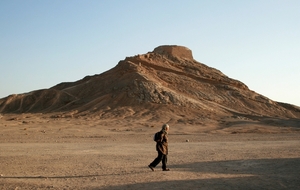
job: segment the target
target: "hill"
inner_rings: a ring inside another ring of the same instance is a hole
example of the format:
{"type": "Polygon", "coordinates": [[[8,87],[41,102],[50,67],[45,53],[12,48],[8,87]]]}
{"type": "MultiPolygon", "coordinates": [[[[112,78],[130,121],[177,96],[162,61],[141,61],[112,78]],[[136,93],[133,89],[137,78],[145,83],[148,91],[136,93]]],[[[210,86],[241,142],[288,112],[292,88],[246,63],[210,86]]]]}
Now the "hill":
{"type": "Polygon", "coordinates": [[[245,84],[237,80],[230,78],[217,69],[212,68],[193,59],[192,51],[185,46],[160,46],[145,54],[128,57],[121,61],[113,68],[101,74],[86,77],[75,82],[63,82],[49,89],[38,90],[28,93],[13,95],[0,99],[0,113],[39,113],[50,114],[54,117],[73,117],[90,116],[102,119],[122,119],[129,121],[140,119],[151,122],[159,122],[180,123],[196,125],[205,125],[208,121],[213,122],[217,125],[221,125],[229,121],[239,122],[252,121],[264,121],[264,123],[276,123],[282,125],[288,121],[294,126],[299,126],[300,108],[296,106],[274,101],[249,89],[245,84]]]}

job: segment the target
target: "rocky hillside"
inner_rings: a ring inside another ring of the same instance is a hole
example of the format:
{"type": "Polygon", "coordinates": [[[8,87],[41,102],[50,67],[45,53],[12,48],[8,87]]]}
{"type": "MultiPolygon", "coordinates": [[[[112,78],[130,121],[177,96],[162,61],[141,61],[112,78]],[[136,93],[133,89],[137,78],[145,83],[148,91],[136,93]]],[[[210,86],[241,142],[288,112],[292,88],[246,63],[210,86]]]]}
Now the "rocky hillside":
{"type": "Polygon", "coordinates": [[[228,77],[218,70],[198,62],[193,59],[192,51],[186,47],[178,46],[161,46],[145,54],[128,57],[121,61],[112,69],[99,75],[89,76],[75,82],[61,83],[49,89],[39,90],[28,93],[9,96],[0,100],[0,113],[52,113],[53,116],[61,114],[76,116],[91,115],[101,118],[144,118],[168,121],[172,120],[179,122],[185,119],[197,123],[202,123],[205,118],[243,117],[252,119],[261,117],[284,118],[300,118],[300,108],[292,105],[273,101],[249,89],[246,85],[239,81],[228,77]]]}

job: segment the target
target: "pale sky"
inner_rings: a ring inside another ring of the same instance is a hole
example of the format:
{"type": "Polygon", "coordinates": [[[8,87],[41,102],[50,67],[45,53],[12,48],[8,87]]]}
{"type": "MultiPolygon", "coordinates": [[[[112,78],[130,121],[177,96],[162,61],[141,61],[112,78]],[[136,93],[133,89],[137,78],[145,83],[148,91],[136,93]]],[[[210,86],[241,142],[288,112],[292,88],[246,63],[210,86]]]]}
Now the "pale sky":
{"type": "Polygon", "coordinates": [[[49,88],[59,83],[76,81],[88,75],[100,74],[116,66],[118,62],[128,56],[147,53],[160,45],[180,45],[185,46],[192,50],[194,59],[209,66],[219,70],[229,77],[236,79],[246,84],[250,89],[275,101],[300,105],[300,0],[294,0],[162,0],[34,0],[0,0],[0,98],[13,94],[25,93],[35,90],[49,88]]]}

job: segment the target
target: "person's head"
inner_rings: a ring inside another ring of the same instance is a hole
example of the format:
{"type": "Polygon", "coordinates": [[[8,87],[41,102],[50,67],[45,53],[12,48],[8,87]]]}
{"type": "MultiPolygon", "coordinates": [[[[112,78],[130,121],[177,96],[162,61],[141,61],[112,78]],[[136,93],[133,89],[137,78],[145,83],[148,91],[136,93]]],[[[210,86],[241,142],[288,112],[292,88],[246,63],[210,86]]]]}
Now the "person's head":
{"type": "Polygon", "coordinates": [[[164,124],[162,127],[162,131],[167,133],[169,130],[169,125],[168,124],[164,124]]]}

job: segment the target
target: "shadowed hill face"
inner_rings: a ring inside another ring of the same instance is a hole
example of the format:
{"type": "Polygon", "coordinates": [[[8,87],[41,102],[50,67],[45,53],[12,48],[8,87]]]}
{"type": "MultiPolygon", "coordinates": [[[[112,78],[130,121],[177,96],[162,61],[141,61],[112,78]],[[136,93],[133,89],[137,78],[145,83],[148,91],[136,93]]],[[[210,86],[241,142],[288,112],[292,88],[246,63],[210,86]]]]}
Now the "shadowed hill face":
{"type": "Polygon", "coordinates": [[[53,112],[73,112],[78,115],[83,114],[97,115],[103,118],[134,117],[143,117],[151,119],[156,118],[163,121],[172,119],[179,121],[183,118],[196,118],[200,123],[203,118],[209,118],[213,116],[222,117],[228,117],[234,115],[245,115],[295,118],[300,117],[300,112],[299,108],[295,106],[277,103],[259,94],[248,89],[246,85],[241,82],[228,77],[218,70],[207,66],[194,60],[192,55],[192,51],[185,47],[179,46],[159,46],[151,52],[141,55],[126,58],[118,63],[117,66],[108,71],[98,75],[85,77],[79,81],[59,84],[49,89],[41,90],[25,94],[14,95],[0,100],[0,112],[7,113],[40,112],[46,113],[53,112]]]}

